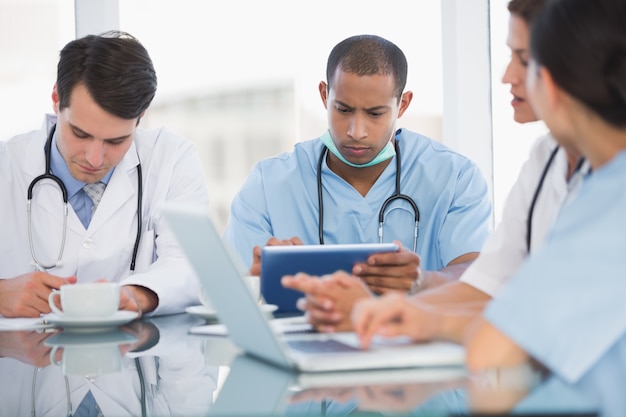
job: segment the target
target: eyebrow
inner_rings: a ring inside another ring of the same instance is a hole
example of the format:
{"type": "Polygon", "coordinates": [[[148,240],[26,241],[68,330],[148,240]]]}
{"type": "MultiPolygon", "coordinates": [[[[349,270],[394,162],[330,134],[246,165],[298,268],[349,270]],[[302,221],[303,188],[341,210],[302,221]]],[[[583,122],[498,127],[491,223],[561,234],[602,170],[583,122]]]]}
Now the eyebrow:
{"type": "MultiPolygon", "coordinates": [[[[368,112],[372,112],[389,109],[389,106],[383,105],[379,106],[377,106],[369,108],[363,109],[368,112]]],[[[347,104],[335,99],[335,102],[342,106],[346,107],[352,110],[356,108],[347,104]]]]}
{"type": "MultiPolygon", "coordinates": [[[[88,138],[94,138],[94,136],[69,122],[68,121],[69,126],[74,130],[88,138]]],[[[132,134],[126,134],[128,135],[123,135],[118,137],[112,138],[108,138],[102,140],[106,141],[111,141],[124,140],[132,136],[132,134]]]]}

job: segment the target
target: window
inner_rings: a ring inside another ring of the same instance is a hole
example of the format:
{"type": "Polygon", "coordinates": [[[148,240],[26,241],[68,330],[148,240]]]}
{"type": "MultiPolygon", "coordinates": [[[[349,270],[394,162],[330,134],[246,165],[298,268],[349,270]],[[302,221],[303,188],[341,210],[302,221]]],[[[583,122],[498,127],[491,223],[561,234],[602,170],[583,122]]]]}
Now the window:
{"type": "Polygon", "coordinates": [[[0,125],[0,140],[5,140],[17,134],[37,129],[42,125],[44,112],[52,112],[51,92],[56,78],[56,68],[59,51],[64,45],[75,37],[74,26],[74,12],[73,3],[65,0],[0,0],[0,89],[3,98],[0,102],[0,112],[3,116],[0,125]]]}
{"type": "Polygon", "coordinates": [[[153,105],[142,122],[145,126],[164,126],[193,140],[203,157],[211,199],[211,208],[221,228],[225,226],[231,201],[252,166],[258,160],[291,149],[294,143],[320,136],[327,129],[326,114],[317,90],[318,82],[325,79],[326,58],[333,46],[346,37],[361,33],[374,33],[386,37],[403,49],[409,62],[409,79],[406,87],[416,94],[409,110],[399,121],[399,127],[406,127],[440,140],[442,135],[441,4],[437,1],[420,1],[412,5],[410,22],[400,18],[399,12],[406,9],[406,1],[390,0],[384,3],[363,0],[300,2],[284,0],[221,2],[208,2],[200,0],[119,0],[120,28],[138,37],[152,55],[159,79],[159,89],[153,105]]]}

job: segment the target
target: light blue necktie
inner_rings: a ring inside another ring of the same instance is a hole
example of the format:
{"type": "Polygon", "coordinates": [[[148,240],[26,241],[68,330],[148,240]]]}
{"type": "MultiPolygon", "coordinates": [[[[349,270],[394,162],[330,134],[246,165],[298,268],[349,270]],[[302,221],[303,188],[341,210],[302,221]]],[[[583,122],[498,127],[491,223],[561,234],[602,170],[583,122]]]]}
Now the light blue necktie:
{"type": "Polygon", "coordinates": [[[96,210],[101,200],[106,187],[104,183],[99,181],[99,182],[87,184],[83,188],[83,190],[92,201],[93,205],[91,211],[92,215],[96,210]]]}
{"type": "Polygon", "coordinates": [[[73,415],[76,417],[104,417],[91,391],[88,391],[73,415]]]}

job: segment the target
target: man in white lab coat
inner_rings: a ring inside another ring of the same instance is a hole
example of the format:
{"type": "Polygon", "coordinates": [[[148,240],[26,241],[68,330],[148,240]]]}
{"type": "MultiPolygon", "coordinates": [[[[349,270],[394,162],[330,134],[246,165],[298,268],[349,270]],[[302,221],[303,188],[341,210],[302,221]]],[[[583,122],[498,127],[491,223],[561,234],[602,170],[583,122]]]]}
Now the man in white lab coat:
{"type": "Polygon", "coordinates": [[[52,92],[52,102],[55,115],[48,115],[41,130],[17,136],[0,147],[0,212],[3,230],[0,251],[0,315],[7,317],[37,317],[42,313],[49,313],[48,294],[62,285],[100,280],[119,282],[123,289],[119,308],[157,315],[183,311],[185,307],[198,302],[198,283],[173,236],[161,218],[160,207],[164,202],[175,201],[208,206],[208,194],[200,161],[192,143],[163,129],[147,130],[137,127],[155,94],[157,83],[155,71],[147,51],[136,39],[126,33],[111,32],[98,36],[91,35],[70,42],[61,50],[56,82],[52,92]],[[83,186],[100,182],[104,184],[94,201],[83,186]],[[68,210],[64,216],[62,189],[67,190],[68,210]],[[43,174],[47,175],[38,181],[33,181],[43,174]]]}

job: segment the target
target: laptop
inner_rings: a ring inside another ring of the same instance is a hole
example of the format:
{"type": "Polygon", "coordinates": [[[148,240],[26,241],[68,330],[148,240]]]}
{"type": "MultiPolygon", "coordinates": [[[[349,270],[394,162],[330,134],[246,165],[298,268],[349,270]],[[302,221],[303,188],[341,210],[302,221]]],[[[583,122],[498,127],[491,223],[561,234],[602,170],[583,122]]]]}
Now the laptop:
{"type": "Polygon", "coordinates": [[[230,339],[247,354],[283,368],[306,372],[417,367],[464,365],[464,349],[461,345],[445,342],[411,343],[404,338],[376,339],[368,350],[360,349],[356,334],[352,332],[329,334],[318,333],[310,334],[283,334],[271,325],[272,315],[264,312],[248,290],[243,278],[247,273],[239,258],[220,236],[205,208],[175,204],[169,204],[163,207],[163,215],[172,229],[203,287],[209,295],[221,322],[226,326],[230,339]]]}
{"type": "Polygon", "coordinates": [[[266,246],[262,248],[261,292],[266,302],[278,306],[277,315],[302,314],[296,307],[297,300],[302,297],[302,293],[282,286],[281,280],[284,275],[293,275],[299,272],[320,276],[340,270],[350,272],[355,264],[366,262],[369,256],[375,253],[388,252],[394,252],[398,250],[398,246],[393,243],[364,243],[358,244],[297,245],[291,246],[266,246]]]}

